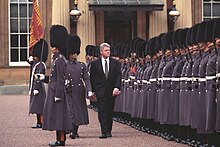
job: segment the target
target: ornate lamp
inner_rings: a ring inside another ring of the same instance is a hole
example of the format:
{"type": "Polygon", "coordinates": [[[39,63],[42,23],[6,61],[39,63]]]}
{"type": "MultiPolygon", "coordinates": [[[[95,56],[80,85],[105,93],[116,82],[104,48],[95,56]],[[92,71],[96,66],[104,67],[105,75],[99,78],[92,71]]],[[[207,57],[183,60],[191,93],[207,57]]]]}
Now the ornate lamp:
{"type": "Polygon", "coordinates": [[[77,7],[78,3],[78,0],[74,0],[74,6],[72,10],[70,12],[70,17],[71,23],[76,23],[79,18],[81,15],[81,13],[77,7]]]}
{"type": "Polygon", "coordinates": [[[172,3],[173,7],[172,8],[170,12],[169,10],[169,20],[173,22],[173,23],[177,21],[178,17],[180,16],[180,12],[179,11],[178,12],[176,8],[176,4],[175,0],[173,0],[172,3]]]}

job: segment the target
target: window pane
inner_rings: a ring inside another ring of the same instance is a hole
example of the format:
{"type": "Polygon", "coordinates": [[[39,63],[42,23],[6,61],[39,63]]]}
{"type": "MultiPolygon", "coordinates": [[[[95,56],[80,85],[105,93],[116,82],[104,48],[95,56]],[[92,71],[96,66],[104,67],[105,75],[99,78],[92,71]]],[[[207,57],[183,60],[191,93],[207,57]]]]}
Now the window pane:
{"type": "Polygon", "coordinates": [[[18,49],[11,49],[11,62],[14,62],[18,61],[18,49]]]}
{"type": "Polygon", "coordinates": [[[216,3],[214,4],[213,5],[213,16],[220,16],[220,3],[216,3]]]}
{"type": "Polygon", "coordinates": [[[20,32],[23,33],[27,33],[27,20],[25,19],[21,19],[20,22],[20,32]]]}
{"type": "Polygon", "coordinates": [[[20,61],[27,61],[27,48],[25,49],[21,49],[20,52],[20,61]]]}
{"type": "Polygon", "coordinates": [[[18,47],[18,35],[11,35],[11,47],[18,47]]]}
{"type": "Polygon", "coordinates": [[[18,2],[18,0],[9,0],[12,2],[18,2]]]}
{"type": "Polygon", "coordinates": [[[29,0],[19,0],[19,2],[27,2],[29,0]]]}
{"type": "Polygon", "coordinates": [[[18,33],[18,19],[11,19],[10,22],[11,33],[18,33]]]}
{"type": "Polygon", "coordinates": [[[31,19],[32,15],[33,5],[31,4],[29,4],[29,16],[31,19]]]}
{"type": "Polygon", "coordinates": [[[27,17],[27,5],[25,4],[20,4],[20,17],[27,17]]]}
{"type": "Polygon", "coordinates": [[[207,16],[211,16],[211,4],[204,4],[204,14],[202,15],[207,16]]]}
{"type": "Polygon", "coordinates": [[[18,5],[16,4],[11,4],[10,7],[10,16],[13,17],[18,17],[18,5]]]}
{"type": "Polygon", "coordinates": [[[205,18],[202,20],[207,21],[211,20],[211,18],[205,18]]]}
{"type": "Polygon", "coordinates": [[[27,47],[27,35],[20,35],[20,46],[23,47],[27,47]]]}

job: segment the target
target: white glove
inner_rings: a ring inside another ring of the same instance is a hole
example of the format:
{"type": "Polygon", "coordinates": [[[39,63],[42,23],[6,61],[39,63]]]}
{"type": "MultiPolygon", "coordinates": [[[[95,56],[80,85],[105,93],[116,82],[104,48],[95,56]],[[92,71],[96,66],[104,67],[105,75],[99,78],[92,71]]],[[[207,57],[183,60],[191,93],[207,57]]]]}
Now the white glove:
{"type": "Polygon", "coordinates": [[[88,97],[91,97],[93,94],[91,91],[88,91],[88,97]]]}
{"type": "Polygon", "coordinates": [[[54,101],[55,99],[55,103],[56,102],[63,100],[60,98],[55,97],[54,101]]]}
{"type": "Polygon", "coordinates": [[[33,56],[30,56],[28,59],[29,62],[32,62],[33,60],[33,56]]]}
{"type": "Polygon", "coordinates": [[[34,90],[33,93],[35,97],[37,94],[39,94],[39,91],[38,90],[34,90]]]}
{"type": "Polygon", "coordinates": [[[35,74],[35,79],[44,80],[45,79],[45,75],[43,74],[35,74]]]}
{"type": "Polygon", "coordinates": [[[70,82],[68,79],[65,79],[65,86],[68,86],[70,82]]]}

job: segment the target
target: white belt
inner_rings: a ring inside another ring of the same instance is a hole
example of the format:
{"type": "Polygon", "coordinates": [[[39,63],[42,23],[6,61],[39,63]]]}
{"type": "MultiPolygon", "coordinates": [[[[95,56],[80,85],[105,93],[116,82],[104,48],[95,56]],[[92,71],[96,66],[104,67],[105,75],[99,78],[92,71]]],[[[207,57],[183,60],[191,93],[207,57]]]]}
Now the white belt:
{"type": "Polygon", "coordinates": [[[186,81],[192,81],[192,78],[190,77],[191,78],[187,77],[186,76],[186,81]]]}
{"type": "Polygon", "coordinates": [[[180,81],[186,81],[186,77],[182,77],[181,76],[180,81]]]}
{"type": "Polygon", "coordinates": [[[142,80],[142,83],[148,83],[148,81],[146,80],[142,80]]]}
{"type": "Polygon", "coordinates": [[[217,72],[216,77],[220,77],[220,73],[218,73],[217,72]]]}
{"type": "Polygon", "coordinates": [[[216,78],[216,76],[206,76],[206,80],[211,80],[216,78]]]}
{"type": "Polygon", "coordinates": [[[129,76],[133,81],[135,78],[135,76],[129,76]]]}
{"type": "Polygon", "coordinates": [[[129,81],[130,80],[125,80],[125,83],[128,83],[129,81]]]}
{"type": "Polygon", "coordinates": [[[199,81],[199,78],[193,77],[192,76],[192,80],[195,81],[199,81]]]}
{"type": "Polygon", "coordinates": [[[206,78],[199,78],[199,82],[205,82],[206,80],[206,78]]]}
{"type": "Polygon", "coordinates": [[[158,78],[158,81],[162,81],[162,78],[158,78]]]}
{"type": "Polygon", "coordinates": [[[164,77],[162,77],[163,82],[164,81],[168,81],[172,79],[167,77],[168,78],[164,77]]]}
{"type": "Polygon", "coordinates": [[[155,78],[148,80],[151,82],[156,82],[158,80],[155,78]]]}
{"type": "Polygon", "coordinates": [[[180,78],[171,78],[171,81],[180,81],[180,78]]]}
{"type": "Polygon", "coordinates": [[[146,80],[142,80],[142,83],[146,84],[150,84],[150,82],[146,80]]]}

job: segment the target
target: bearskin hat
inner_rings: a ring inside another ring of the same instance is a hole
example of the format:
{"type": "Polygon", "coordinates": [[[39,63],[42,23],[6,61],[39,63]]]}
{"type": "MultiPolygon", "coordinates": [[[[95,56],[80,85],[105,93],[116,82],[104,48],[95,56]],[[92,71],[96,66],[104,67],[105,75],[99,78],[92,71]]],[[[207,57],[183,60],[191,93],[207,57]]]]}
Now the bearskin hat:
{"type": "Polygon", "coordinates": [[[39,41],[34,45],[33,49],[32,56],[39,57],[37,58],[41,59],[41,53],[42,55],[42,61],[45,62],[47,61],[48,53],[48,44],[46,40],[42,39],[39,40],[41,41],[39,41]],[[43,55],[42,53],[43,50],[43,55]]]}
{"type": "Polygon", "coordinates": [[[70,55],[71,54],[75,54],[75,52],[78,56],[80,53],[81,40],[78,35],[75,35],[69,34],[69,41],[68,54],[70,55]]]}
{"type": "Polygon", "coordinates": [[[50,43],[51,47],[54,47],[58,48],[61,53],[67,58],[68,44],[68,34],[67,30],[64,26],[60,25],[52,25],[50,29],[50,43]]]}

